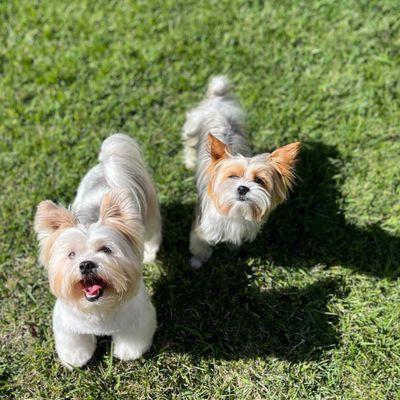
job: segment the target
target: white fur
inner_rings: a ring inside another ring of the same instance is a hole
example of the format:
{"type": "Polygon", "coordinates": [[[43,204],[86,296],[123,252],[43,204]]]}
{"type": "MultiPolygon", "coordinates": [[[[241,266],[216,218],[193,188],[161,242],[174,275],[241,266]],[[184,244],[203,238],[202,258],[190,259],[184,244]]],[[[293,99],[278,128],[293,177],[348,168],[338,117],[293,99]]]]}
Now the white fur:
{"type": "Polygon", "coordinates": [[[48,271],[51,291],[57,296],[53,317],[53,326],[57,352],[62,364],[69,368],[82,366],[90,360],[96,348],[96,335],[111,335],[114,343],[114,355],[122,360],[136,359],[150,348],[156,327],[156,313],[145,287],[142,276],[143,252],[148,261],[154,260],[161,241],[161,220],[155,187],[142,158],[137,143],[131,138],[122,134],[114,134],[103,142],[99,158],[101,162],[89,171],[81,182],[71,211],[47,201],[40,204],[35,219],[35,227],[41,246],[41,259],[48,271]],[[96,266],[94,275],[107,283],[102,294],[96,301],[89,301],[83,291],[82,282],[85,277],[79,269],[83,261],[92,261],[96,266]],[[116,223],[116,218],[128,226],[128,230],[116,223]],[[63,224],[52,223],[52,218],[56,221],[68,221],[63,224]],[[101,251],[104,246],[110,247],[110,252],[101,251]],[[117,209],[123,212],[111,213],[117,209]],[[107,202],[110,197],[113,201],[107,202]]]}

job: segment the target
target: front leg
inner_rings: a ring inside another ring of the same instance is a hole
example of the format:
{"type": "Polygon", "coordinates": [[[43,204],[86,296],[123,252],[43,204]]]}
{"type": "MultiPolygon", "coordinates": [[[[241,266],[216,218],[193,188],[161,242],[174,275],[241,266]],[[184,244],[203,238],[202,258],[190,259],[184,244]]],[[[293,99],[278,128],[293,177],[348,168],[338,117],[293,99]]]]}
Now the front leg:
{"type": "Polygon", "coordinates": [[[80,334],[74,333],[62,326],[58,325],[55,322],[54,327],[56,350],[61,363],[69,369],[73,367],[81,367],[87,363],[93,356],[96,346],[96,339],[94,335],[86,334],[80,334]]]}
{"type": "Polygon", "coordinates": [[[112,337],[114,344],[114,356],[125,361],[130,360],[134,360],[140,357],[151,347],[155,330],[156,330],[156,312],[144,288],[142,290],[138,295],[132,308],[127,309],[127,313],[123,317],[131,320],[127,327],[114,334],[112,337]]]}
{"type": "Polygon", "coordinates": [[[114,344],[114,356],[121,360],[125,361],[139,359],[151,346],[152,342],[152,338],[146,337],[140,337],[129,331],[124,332],[120,332],[112,336],[114,344]]]}
{"type": "Polygon", "coordinates": [[[193,269],[197,269],[201,268],[204,262],[208,261],[212,253],[212,248],[206,239],[200,226],[196,222],[192,229],[190,237],[190,251],[193,256],[192,256],[190,260],[190,264],[193,269]]]}

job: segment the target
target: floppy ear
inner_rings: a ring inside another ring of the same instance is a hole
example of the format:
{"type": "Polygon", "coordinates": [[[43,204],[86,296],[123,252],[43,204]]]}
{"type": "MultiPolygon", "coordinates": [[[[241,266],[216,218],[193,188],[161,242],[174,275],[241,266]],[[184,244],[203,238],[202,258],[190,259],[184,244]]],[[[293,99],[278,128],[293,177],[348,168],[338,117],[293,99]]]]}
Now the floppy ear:
{"type": "Polygon", "coordinates": [[[64,207],[63,206],[54,204],[51,200],[47,200],[42,202],[38,205],[34,223],[34,228],[40,240],[45,238],[51,235],[55,232],[61,228],[71,227],[77,224],[77,221],[73,214],[64,207]]]}
{"type": "Polygon", "coordinates": [[[293,185],[296,176],[294,168],[297,162],[297,157],[301,146],[301,142],[295,142],[279,148],[269,155],[270,161],[275,173],[274,182],[274,190],[276,198],[276,203],[278,204],[286,200],[287,196],[293,185]]]}
{"type": "Polygon", "coordinates": [[[138,248],[143,246],[144,227],[142,221],[141,215],[137,210],[137,208],[130,195],[128,190],[112,190],[103,197],[100,209],[100,221],[106,225],[110,226],[119,231],[138,248]]]}
{"type": "Polygon", "coordinates": [[[221,141],[211,134],[209,132],[208,136],[208,140],[211,158],[213,162],[216,162],[223,158],[227,157],[228,155],[228,147],[221,141]]]}

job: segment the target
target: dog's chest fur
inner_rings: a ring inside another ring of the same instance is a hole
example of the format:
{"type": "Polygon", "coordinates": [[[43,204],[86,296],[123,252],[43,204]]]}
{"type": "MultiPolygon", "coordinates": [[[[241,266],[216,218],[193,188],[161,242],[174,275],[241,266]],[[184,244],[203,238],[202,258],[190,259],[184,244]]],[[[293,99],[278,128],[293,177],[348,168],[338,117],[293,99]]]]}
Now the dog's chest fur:
{"type": "Polygon", "coordinates": [[[143,306],[148,301],[145,296],[143,282],[138,293],[134,298],[112,310],[87,313],[81,311],[76,308],[64,303],[59,298],[56,302],[54,310],[54,319],[53,323],[57,325],[62,324],[64,328],[78,334],[93,334],[98,336],[111,335],[124,330],[135,325],[140,319],[143,306]]]}
{"type": "Polygon", "coordinates": [[[200,218],[200,226],[207,241],[212,245],[222,242],[228,242],[240,246],[243,242],[254,240],[261,227],[261,223],[254,221],[249,221],[242,218],[236,218],[228,217],[219,213],[211,202],[208,202],[200,218]]]}

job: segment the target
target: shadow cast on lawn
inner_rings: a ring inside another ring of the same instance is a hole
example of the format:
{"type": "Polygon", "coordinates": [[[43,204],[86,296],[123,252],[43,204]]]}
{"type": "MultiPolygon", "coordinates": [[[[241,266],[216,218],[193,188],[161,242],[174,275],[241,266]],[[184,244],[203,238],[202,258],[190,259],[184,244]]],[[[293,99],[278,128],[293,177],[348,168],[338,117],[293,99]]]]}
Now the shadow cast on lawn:
{"type": "Polygon", "coordinates": [[[316,142],[305,143],[302,151],[298,171],[300,179],[295,192],[289,201],[273,212],[270,219],[256,240],[248,248],[248,255],[263,257],[285,267],[299,267],[308,268],[321,264],[325,266],[342,265],[372,276],[393,279],[400,274],[400,238],[390,234],[377,225],[359,227],[346,220],[340,205],[342,197],[338,187],[340,183],[336,179],[344,163],[335,147],[316,142]]]}
{"type": "Polygon", "coordinates": [[[346,221],[340,206],[340,195],[335,178],[338,174],[341,163],[335,148],[321,143],[306,143],[303,149],[299,171],[301,179],[290,201],[278,208],[255,241],[242,249],[240,253],[232,251],[223,246],[216,250],[208,264],[195,273],[188,266],[188,239],[195,206],[176,203],[163,206],[164,224],[164,240],[160,255],[166,272],[155,285],[153,299],[158,313],[159,327],[155,342],[156,349],[164,348],[197,356],[231,359],[272,355],[295,362],[310,359],[319,359],[325,350],[338,345],[337,317],[328,312],[328,304],[332,297],[344,297],[346,292],[340,279],[325,279],[305,287],[296,287],[261,291],[252,284],[254,280],[245,264],[246,254],[250,257],[270,261],[285,268],[342,265],[353,268],[360,272],[380,277],[394,278],[398,272],[396,262],[399,258],[400,239],[375,226],[360,228],[346,221]]]}
{"type": "Polygon", "coordinates": [[[180,353],[186,353],[196,357],[209,357],[230,360],[260,357],[271,355],[294,362],[319,359],[324,351],[338,345],[338,336],[336,331],[337,317],[327,313],[328,303],[333,296],[342,297],[346,295],[340,280],[327,279],[303,288],[274,289],[260,292],[258,288],[252,287],[243,265],[237,261],[228,268],[214,266],[213,270],[194,273],[187,269],[165,278],[158,282],[153,300],[157,309],[159,326],[155,340],[155,348],[180,353]]]}

